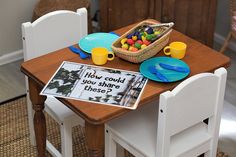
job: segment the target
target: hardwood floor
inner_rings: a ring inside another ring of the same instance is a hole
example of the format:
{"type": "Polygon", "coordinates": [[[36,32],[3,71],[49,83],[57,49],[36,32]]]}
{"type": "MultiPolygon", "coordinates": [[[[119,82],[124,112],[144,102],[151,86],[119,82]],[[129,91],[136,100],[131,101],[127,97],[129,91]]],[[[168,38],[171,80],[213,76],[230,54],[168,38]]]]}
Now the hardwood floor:
{"type": "Polygon", "coordinates": [[[13,98],[20,96],[25,94],[25,78],[23,74],[23,73],[20,72],[20,65],[23,61],[24,60],[20,60],[18,61],[0,66],[0,103],[2,103],[13,98]]]}

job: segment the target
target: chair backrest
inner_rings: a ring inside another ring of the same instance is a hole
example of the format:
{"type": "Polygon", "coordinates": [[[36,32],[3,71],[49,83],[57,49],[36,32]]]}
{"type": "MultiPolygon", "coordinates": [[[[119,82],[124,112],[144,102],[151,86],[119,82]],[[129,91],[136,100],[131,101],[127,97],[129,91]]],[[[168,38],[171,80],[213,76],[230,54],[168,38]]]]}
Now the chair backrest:
{"type": "Polygon", "coordinates": [[[87,35],[87,12],[86,8],[80,8],[75,12],[66,10],[62,10],[54,11],[44,15],[32,23],[28,22],[22,24],[22,37],[23,41],[24,59],[25,61],[60,49],[66,47],[70,46],[77,43],[83,37],[87,35]]]}
{"type": "MultiPolygon", "coordinates": [[[[70,46],[77,43],[83,37],[87,35],[87,12],[86,8],[80,8],[75,12],[64,10],[54,11],[46,14],[42,16],[32,23],[28,22],[22,24],[22,36],[23,44],[24,60],[26,61],[60,49],[66,47],[70,46]]],[[[28,79],[29,78],[25,77],[26,86],[27,100],[28,116],[32,116],[32,107],[31,102],[29,98],[29,90],[28,79]]],[[[30,117],[29,122],[31,141],[33,136],[33,123],[31,120],[34,118],[30,117]]]]}
{"type": "MultiPolygon", "coordinates": [[[[207,130],[212,138],[218,139],[220,119],[223,104],[226,79],[227,71],[223,68],[218,68],[214,74],[210,73],[204,73],[193,76],[187,79],[181,83],[174,89],[172,91],[168,91],[160,95],[159,112],[158,118],[157,153],[161,156],[168,156],[169,152],[170,144],[171,137],[182,132],[187,129],[202,122],[208,118],[208,125],[207,130]]],[[[215,143],[211,143],[216,147],[217,142],[213,141],[215,143]]]]}

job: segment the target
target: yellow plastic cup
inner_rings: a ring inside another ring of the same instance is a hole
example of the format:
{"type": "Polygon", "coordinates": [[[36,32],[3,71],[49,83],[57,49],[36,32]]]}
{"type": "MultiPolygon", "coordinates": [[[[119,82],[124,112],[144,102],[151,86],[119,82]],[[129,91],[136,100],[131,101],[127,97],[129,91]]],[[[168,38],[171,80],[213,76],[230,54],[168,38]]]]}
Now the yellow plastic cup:
{"type": "Polygon", "coordinates": [[[169,55],[174,58],[180,59],[184,58],[185,54],[186,54],[186,50],[187,46],[185,43],[181,42],[173,42],[171,43],[170,44],[170,45],[165,47],[164,49],[164,53],[165,55],[169,55]]]}
{"type": "Polygon", "coordinates": [[[103,65],[107,63],[107,61],[110,61],[114,59],[115,57],[114,53],[113,52],[109,52],[106,48],[101,47],[97,47],[95,48],[94,48],[91,50],[92,58],[93,63],[97,65],[103,65]]]}

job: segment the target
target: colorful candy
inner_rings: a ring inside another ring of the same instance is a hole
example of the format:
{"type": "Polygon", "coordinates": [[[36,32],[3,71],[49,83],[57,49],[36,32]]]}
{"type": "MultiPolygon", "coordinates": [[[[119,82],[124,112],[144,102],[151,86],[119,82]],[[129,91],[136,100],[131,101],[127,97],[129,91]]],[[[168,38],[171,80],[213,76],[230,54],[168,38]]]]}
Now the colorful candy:
{"type": "Polygon", "coordinates": [[[134,34],[135,33],[132,33],[126,36],[128,37],[126,38],[131,39],[134,34]]]}
{"type": "Polygon", "coordinates": [[[134,44],[134,41],[131,39],[127,39],[127,43],[130,45],[134,44]]]}
{"type": "Polygon", "coordinates": [[[139,49],[141,49],[141,43],[140,45],[137,41],[134,46],[139,49]]]}
{"type": "Polygon", "coordinates": [[[146,40],[146,38],[147,37],[143,36],[141,37],[142,41],[146,40]]]}
{"type": "Polygon", "coordinates": [[[122,45],[122,49],[128,50],[129,46],[126,42],[125,44],[122,45]]]}
{"type": "Polygon", "coordinates": [[[121,41],[121,43],[122,45],[126,43],[127,39],[128,38],[123,38],[121,41]]]}
{"type": "Polygon", "coordinates": [[[125,39],[124,37],[120,42],[121,44],[121,48],[130,51],[135,52],[141,49],[143,49],[145,48],[153,42],[158,38],[158,36],[161,32],[157,30],[153,30],[153,28],[148,26],[143,29],[137,29],[133,32],[127,35],[125,39]]]}
{"type": "Polygon", "coordinates": [[[142,40],[142,37],[141,32],[137,37],[138,40],[142,40]]]}
{"type": "Polygon", "coordinates": [[[146,40],[144,40],[143,43],[144,44],[147,46],[151,43],[150,41],[146,40]]]}
{"type": "Polygon", "coordinates": [[[154,34],[156,35],[158,35],[162,32],[158,31],[155,31],[154,34]]]}
{"type": "Polygon", "coordinates": [[[147,47],[147,45],[143,44],[142,46],[141,44],[141,49],[143,49],[147,47]]]}
{"type": "Polygon", "coordinates": [[[147,27],[145,30],[146,33],[147,31],[147,34],[153,34],[154,32],[152,28],[151,27],[147,27]]]}
{"type": "Polygon", "coordinates": [[[131,46],[130,46],[128,50],[131,51],[133,51],[131,50],[135,47],[131,46]]]}
{"type": "Polygon", "coordinates": [[[146,34],[146,40],[150,41],[152,38],[152,34],[148,34],[147,36],[146,34]]]}
{"type": "Polygon", "coordinates": [[[142,45],[143,44],[142,40],[137,40],[136,43],[138,43],[142,45]]]}
{"type": "Polygon", "coordinates": [[[131,51],[134,52],[138,51],[139,49],[135,47],[133,47],[131,51]]]}
{"type": "Polygon", "coordinates": [[[137,36],[132,36],[132,40],[135,41],[137,40],[137,36]]]}

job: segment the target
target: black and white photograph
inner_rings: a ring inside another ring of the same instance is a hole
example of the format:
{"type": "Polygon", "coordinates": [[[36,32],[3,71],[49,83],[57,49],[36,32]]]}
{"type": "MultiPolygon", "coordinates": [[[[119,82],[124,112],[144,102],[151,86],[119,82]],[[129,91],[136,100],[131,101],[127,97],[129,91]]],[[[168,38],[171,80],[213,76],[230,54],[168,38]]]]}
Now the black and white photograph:
{"type": "Polygon", "coordinates": [[[110,105],[127,108],[134,109],[137,107],[140,97],[143,91],[148,79],[141,74],[137,72],[114,69],[95,66],[76,63],[70,62],[63,62],[54,75],[47,84],[42,91],[41,94],[42,95],[66,98],[71,99],[75,99],[84,101],[88,101],[96,103],[110,105]]]}

